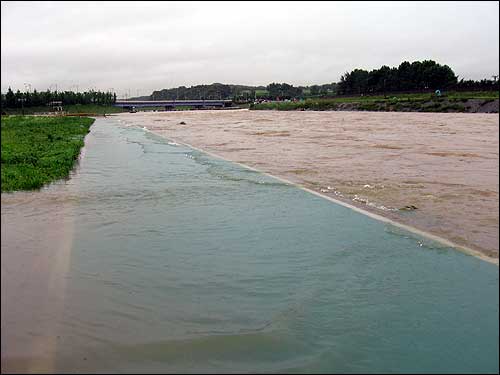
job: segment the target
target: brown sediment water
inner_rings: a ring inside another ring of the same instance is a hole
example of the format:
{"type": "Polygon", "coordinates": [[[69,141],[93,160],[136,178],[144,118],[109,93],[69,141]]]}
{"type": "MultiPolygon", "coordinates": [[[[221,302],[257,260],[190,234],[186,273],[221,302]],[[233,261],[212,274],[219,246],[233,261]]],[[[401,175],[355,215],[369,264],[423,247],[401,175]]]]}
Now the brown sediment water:
{"type": "Polygon", "coordinates": [[[73,235],[72,202],[67,200],[65,196],[58,196],[56,191],[49,193],[41,192],[20,192],[12,194],[2,194],[2,217],[1,224],[2,246],[1,252],[2,330],[2,371],[26,373],[50,373],[54,371],[55,354],[57,350],[59,331],[58,323],[64,307],[66,278],[70,261],[73,235]]]}
{"type": "Polygon", "coordinates": [[[489,257],[498,258],[499,222],[499,119],[497,114],[388,113],[384,112],[290,112],[237,110],[233,111],[196,111],[120,114],[118,118],[126,124],[143,127],[167,138],[192,145],[225,158],[283,178],[325,195],[447,239],[456,244],[474,249],[489,257]]]}
{"type": "MultiPolygon", "coordinates": [[[[74,209],[76,201],[73,195],[69,194],[67,186],[72,183],[60,180],[37,191],[22,191],[11,193],[3,193],[1,197],[1,330],[1,364],[2,372],[24,373],[55,373],[56,353],[60,344],[60,322],[66,300],[66,288],[74,238],[74,209]]],[[[82,147],[78,162],[83,163],[86,147],[82,147]]],[[[77,172],[73,170],[70,176],[77,172]]]]}

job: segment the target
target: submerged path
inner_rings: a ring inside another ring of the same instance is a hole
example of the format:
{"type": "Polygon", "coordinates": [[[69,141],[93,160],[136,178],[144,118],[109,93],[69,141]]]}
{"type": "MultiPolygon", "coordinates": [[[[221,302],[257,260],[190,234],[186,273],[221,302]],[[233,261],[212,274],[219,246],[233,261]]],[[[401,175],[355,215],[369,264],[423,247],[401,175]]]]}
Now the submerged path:
{"type": "Polygon", "coordinates": [[[72,179],[36,193],[2,194],[2,371],[116,372],[498,372],[498,267],[376,220],[265,175],[171,142],[135,126],[125,126],[115,118],[97,119],[86,141],[85,155],[72,179]]]}

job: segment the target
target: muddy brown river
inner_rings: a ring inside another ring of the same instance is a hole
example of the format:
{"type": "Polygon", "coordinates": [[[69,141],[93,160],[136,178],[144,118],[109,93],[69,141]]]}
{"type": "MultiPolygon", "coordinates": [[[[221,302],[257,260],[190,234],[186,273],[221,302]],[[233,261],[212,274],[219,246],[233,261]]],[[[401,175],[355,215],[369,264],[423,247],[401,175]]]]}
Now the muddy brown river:
{"type": "Polygon", "coordinates": [[[141,126],[172,140],[186,143],[229,159],[291,181],[321,193],[439,236],[497,259],[499,247],[499,118],[497,114],[460,114],[353,112],[293,112],[230,110],[226,111],[189,111],[122,114],[117,117],[126,124],[141,126]]]}

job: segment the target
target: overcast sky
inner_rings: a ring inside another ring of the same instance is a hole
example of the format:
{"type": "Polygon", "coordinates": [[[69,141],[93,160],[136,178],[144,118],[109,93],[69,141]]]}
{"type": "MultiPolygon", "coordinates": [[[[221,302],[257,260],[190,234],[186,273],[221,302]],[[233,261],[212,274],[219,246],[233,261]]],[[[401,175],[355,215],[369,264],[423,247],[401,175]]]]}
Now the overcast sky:
{"type": "Polygon", "coordinates": [[[374,69],[382,65],[397,66],[400,62],[429,59],[448,65],[461,77],[473,79],[491,78],[499,69],[499,2],[278,2],[201,2],[23,2],[1,1],[1,88],[4,93],[9,86],[23,91],[26,83],[39,90],[50,88],[81,90],[92,88],[104,90],[113,88],[121,97],[127,91],[131,96],[148,95],[156,89],[216,82],[255,85],[266,85],[271,82],[285,82],[297,85],[306,85],[336,82],[344,72],[357,68],[374,69]]]}

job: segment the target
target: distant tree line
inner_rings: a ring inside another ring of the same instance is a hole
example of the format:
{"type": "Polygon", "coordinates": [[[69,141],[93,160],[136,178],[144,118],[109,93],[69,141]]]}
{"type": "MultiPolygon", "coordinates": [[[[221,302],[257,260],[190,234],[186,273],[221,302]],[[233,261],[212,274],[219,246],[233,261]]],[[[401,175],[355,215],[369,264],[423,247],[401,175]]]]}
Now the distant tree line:
{"type": "Polygon", "coordinates": [[[153,100],[205,100],[228,99],[232,99],[240,95],[246,95],[248,97],[251,92],[260,89],[265,89],[265,87],[258,87],[239,85],[235,85],[218,83],[214,83],[209,85],[197,85],[189,87],[184,86],[180,86],[176,88],[164,89],[158,91],[154,91],[148,99],[153,100]]]}
{"type": "Polygon", "coordinates": [[[295,87],[292,85],[285,83],[271,83],[266,88],[267,92],[266,99],[274,99],[278,98],[283,99],[297,99],[317,97],[327,97],[336,95],[338,86],[337,83],[333,83],[320,85],[302,86],[295,87]]]}
{"type": "Polygon", "coordinates": [[[417,61],[410,63],[406,61],[402,63],[397,67],[391,68],[385,65],[380,68],[369,71],[361,69],[355,69],[342,75],[339,84],[339,93],[344,95],[349,94],[365,94],[391,92],[437,89],[445,90],[449,88],[457,83],[457,77],[451,68],[446,65],[441,65],[431,60],[426,60],[422,62],[417,61]]]}
{"type": "Polygon", "coordinates": [[[458,78],[453,71],[448,65],[441,65],[432,60],[426,60],[411,62],[405,61],[397,67],[391,68],[385,65],[380,68],[369,71],[361,69],[355,69],[342,75],[338,87],[338,94],[345,95],[376,94],[391,92],[406,92],[438,90],[456,90],[460,91],[471,90],[498,90],[498,80],[488,80],[484,79],[480,81],[466,80],[458,81],[458,78]]]}
{"type": "Polygon", "coordinates": [[[499,91],[499,83],[498,79],[493,79],[491,80],[485,79],[478,81],[461,79],[453,88],[459,91],[499,91]]]}
{"type": "Polygon", "coordinates": [[[442,65],[432,60],[410,62],[404,61],[397,67],[384,66],[370,71],[362,69],[355,69],[342,75],[339,82],[321,85],[301,86],[296,86],[286,83],[272,83],[266,86],[253,86],[229,85],[218,83],[188,87],[182,86],[175,88],[156,91],[147,99],[156,100],[195,99],[232,99],[236,101],[252,101],[256,99],[294,99],[332,97],[338,95],[360,95],[381,94],[403,92],[426,92],[438,90],[477,91],[499,90],[499,84],[497,79],[484,79],[479,81],[459,79],[453,70],[447,65],[442,65]]]}
{"type": "Polygon", "coordinates": [[[270,83],[266,88],[268,93],[267,98],[280,98],[284,99],[297,98],[303,96],[303,89],[286,83],[270,83]]]}
{"type": "Polygon", "coordinates": [[[336,95],[338,91],[338,84],[336,83],[331,83],[329,84],[317,85],[313,85],[305,88],[305,90],[309,89],[309,96],[314,97],[324,97],[336,95]]]}
{"type": "Polygon", "coordinates": [[[279,98],[286,99],[333,95],[335,94],[337,83],[321,85],[305,86],[295,86],[285,83],[272,83],[266,86],[249,86],[214,83],[210,85],[198,85],[189,87],[183,86],[175,88],[154,91],[150,97],[132,98],[136,99],[165,100],[198,100],[231,99],[237,101],[244,101],[257,99],[274,99],[279,98]]]}
{"type": "Polygon", "coordinates": [[[33,92],[21,92],[18,90],[14,93],[9,86],[9,88],[5,94],[1,93],[1,108],[15,108],[41,106],[46,106],[53,102],[62,102],[62,105],[85,104],[108,105],[113,105],[116,101],[116,94],[111,92],[92,91],[92,90],[83,92],[63,91],[41,91],[33,90],[33,92]]]}

